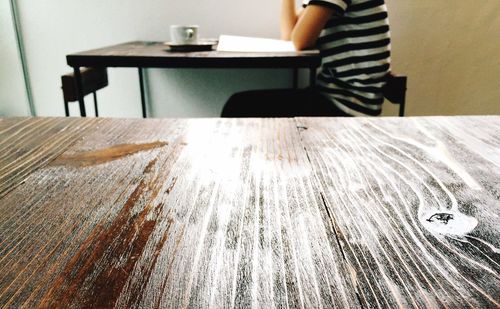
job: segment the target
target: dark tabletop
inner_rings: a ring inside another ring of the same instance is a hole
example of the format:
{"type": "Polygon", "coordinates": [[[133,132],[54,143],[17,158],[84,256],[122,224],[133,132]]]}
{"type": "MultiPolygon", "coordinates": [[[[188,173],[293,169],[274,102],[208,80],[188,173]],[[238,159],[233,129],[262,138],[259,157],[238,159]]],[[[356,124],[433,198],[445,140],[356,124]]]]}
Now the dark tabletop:
{"type": "Polygon", "coordinates": [[[500,304],[500,117],[434,117],[426,118],[398,118],[198,119],[0,118],[0,307],[87,308],[287,308],[497,308],[500,304]]]}
{"type": "Polygon", "coordinates": [[[209,51],[199,52],[170,52],[169,47],[160,42],[146,42],[136,41],[73,54],[67,55],[67,63],[71,66],[139,67],[174,68],[317,68],[320,64],[319,50],[293,52],[254,52],[250,53],[209,51]]]}

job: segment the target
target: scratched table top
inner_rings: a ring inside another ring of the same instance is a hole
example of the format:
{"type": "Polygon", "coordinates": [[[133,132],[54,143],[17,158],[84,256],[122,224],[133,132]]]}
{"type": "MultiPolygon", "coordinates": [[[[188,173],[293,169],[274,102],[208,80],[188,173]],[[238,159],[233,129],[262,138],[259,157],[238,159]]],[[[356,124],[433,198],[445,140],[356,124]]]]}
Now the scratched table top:
{"type": "Polygon", "coordinates": [[[134,119],[16,118],[0,119],[0,307],[25,307],[213,308],[296,308],[447,307],[494,308],[500,306],[500,117],[365,118],[349,119],[323,118],[271,119],[134,119]]]}

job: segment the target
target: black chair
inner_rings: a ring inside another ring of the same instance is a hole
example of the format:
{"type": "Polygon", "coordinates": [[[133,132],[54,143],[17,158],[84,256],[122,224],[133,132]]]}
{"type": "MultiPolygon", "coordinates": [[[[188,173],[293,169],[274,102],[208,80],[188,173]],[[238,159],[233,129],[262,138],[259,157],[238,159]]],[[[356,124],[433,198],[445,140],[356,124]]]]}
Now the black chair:
{"type": "Polygon", "coordinates": [[[398,76],[391,73],[387,79],[386,85],[382,89],[384,97],[389,101],[394,104],[399,104],[400,108],[399,109],[399,117],[403,117],[405,112],[405,104],[407,85],[407,76],[398,76]]]}
{"type": "MultiPolygon", "coordinates": [[[[108,77],[106,68],[92,68],[81,68],[82,90],[84,96],[93,93],[95,113],[95,116],[98,117],[98,112],[96,91],[105,87],[108,85],[108,77]]],[[[69,73],[61,77],[64,102],[65,114],[67,118],[69,115],[69,109],[68,102],[78,102],[78,95],[76,79],[73,73],[69,73]]]]}
{"type": "MultiPolygon", "coordinates": [[[[403,118],[405,111],[405,104],[407,85],[407,77],[394,75],[393,73],[389,73],[386,78],[386,84],[382,89],[382,93],[385,98],[389,101],[394,104],[399,104],[399,116],[403,118]]],[[[223,108],[222,117],[236,117],[241,114],[238,110],[236,113],[230,109],[228,112],[227,106],[231,105],[231,98],[223,108]]]]}

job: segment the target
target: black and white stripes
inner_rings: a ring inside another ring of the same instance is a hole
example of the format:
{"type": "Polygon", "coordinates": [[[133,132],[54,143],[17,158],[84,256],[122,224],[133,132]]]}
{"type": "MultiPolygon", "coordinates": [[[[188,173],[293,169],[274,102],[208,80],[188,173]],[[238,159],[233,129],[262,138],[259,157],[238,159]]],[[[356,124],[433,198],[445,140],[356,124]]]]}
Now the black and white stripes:
{"type": "Polygon", "coordinates": [[[317,47],[321,50],[322,64],[318,77],[318,89],[325,95],[329,97],[336,106],[345,112],[354,116],[375,116],[381,113],[383,99],[382,90],[386,76],[390,69],[390,36],[387,9],[384,0],[305,0],[303,5],[320,5],[332,8],[337,12],[327,23],[317,42],[317,47]]]}

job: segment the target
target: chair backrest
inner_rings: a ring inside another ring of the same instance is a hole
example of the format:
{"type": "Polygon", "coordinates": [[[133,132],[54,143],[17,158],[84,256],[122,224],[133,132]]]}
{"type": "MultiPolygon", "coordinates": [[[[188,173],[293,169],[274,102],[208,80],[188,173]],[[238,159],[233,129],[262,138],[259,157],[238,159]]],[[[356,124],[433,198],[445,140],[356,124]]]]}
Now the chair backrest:
{"type": "Polygon", "coordinates": [[[382,89],[384,97],[392,103],[399,104],[400,107],[399,112],[399,116],[402,117],[404,116],[405,108],[405,104],[407,85],[407,76],[396,76],[391,73],[388,78],[386,84],[382,89]]]}
{"type": "MultiPolygon", "coordinates": [[[[83,96],[87,95],[105,87],[108,85],[108,77],[106,68],[100,68],[91,67],[87,68],[81,68],[82,85],[83,96]]],[[[76,79],[73,73],[69,73],[61,77],[63,94],[65,102],[72,102],[78,100],[76,79]]]]}

